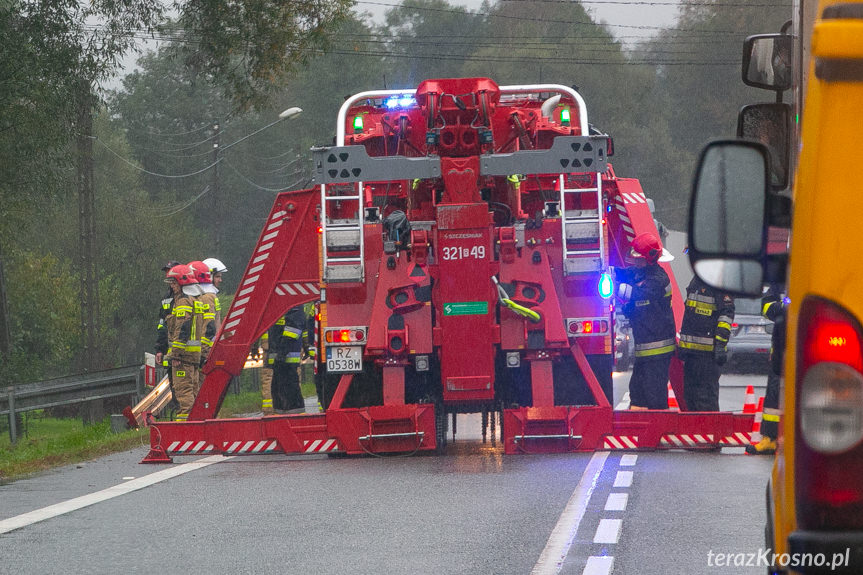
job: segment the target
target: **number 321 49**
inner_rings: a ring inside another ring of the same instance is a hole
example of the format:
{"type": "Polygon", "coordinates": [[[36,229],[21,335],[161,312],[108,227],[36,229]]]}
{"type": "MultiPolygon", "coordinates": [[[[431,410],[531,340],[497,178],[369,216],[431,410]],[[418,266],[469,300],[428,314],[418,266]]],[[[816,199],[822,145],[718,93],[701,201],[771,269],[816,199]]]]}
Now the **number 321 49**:
{"type": "Polygon", "coordinates": [[[486,255],[486,248],[482,244],[477,246],[467,247],[457,246],[443,247],[442,252],[442,260],[456,260],[472,258],[477,259],[484,259],[486,255]]]}

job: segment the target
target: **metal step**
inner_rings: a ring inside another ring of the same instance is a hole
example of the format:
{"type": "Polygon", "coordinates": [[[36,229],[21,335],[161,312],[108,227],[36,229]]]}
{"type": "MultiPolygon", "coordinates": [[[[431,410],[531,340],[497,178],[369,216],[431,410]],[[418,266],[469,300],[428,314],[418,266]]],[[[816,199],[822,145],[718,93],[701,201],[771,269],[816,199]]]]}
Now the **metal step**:
{"type": "MultiPolygon", "coordinates": [[[[363,265],[354,263],[340,263],[333,264],[331,263],[324,267],[324,281],[327,283],[342,283],[363,282],[363,265]]],[[[339,261],[334,258],[328,261],[330,262],[339,261]]]]}

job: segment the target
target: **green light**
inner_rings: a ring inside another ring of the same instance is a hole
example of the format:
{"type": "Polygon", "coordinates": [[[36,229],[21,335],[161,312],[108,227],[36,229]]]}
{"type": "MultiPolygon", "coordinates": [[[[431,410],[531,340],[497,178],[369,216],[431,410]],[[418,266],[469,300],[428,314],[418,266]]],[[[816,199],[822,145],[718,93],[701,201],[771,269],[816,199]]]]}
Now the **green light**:
{"type": "Polygon", "coordinates": [[[614,290],[613,281],[609,273],[602,273],[598,285],[598,292],[601,298],[606,299],[610,299],[612,295],[614,290]]]}
{"type": "Polygon", "coordinates": [[[356,116],[353,121],[353,127],[355,132],[362,132],[363,130],[363,120],[362,116],[356,116]]]}
{"type": "Polygon", "coordinates": [[[570,112],[569,108],[563,108],[561,111],[561,122],[564,124],[569,124],[570,122],[570,112]]]}

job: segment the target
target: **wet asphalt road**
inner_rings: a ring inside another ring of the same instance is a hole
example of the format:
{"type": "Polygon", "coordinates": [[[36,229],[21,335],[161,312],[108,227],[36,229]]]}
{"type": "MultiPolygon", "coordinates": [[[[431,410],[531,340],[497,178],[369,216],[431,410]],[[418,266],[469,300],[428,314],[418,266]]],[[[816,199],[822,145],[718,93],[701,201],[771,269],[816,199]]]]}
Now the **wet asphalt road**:
{"type": "MultiPolygon", "coordinates": [[[[266,456],[228,459],[100,503],[0,535],[0,573],[221,573],[374,574],[378,573],[461,574],[527,574],[534,570],[593,455],[503,456],[501,445],[481,444],[478,416],[459,416],[458,436],[445,455],[386,458],[346,458],[266,456]]],[[[584,504],[584,514],[558,572],[567,574],[720,573],[763,573],[763,568],[708,568],[708,552],[757,552],[763,545],[763,494],[771,460],[749,457],[727,449],[720,453],[654,452],[626,458],[619,453],[608,454],[584,504]],[[611,499],[619,503],[625,495],[625,509],[608,509],[611,499]]],[[[132,480],[171,466],[138,464],[146,447],[76,466],[71,466],[0,486],[0,521],[132,480]]],[[[721,400],[724,409],[740,409],[746,383],[763,383],[763,376],[724,376],[721,400]]],[[[626,391],[627,373],[616,377],[616,400],[626,391]]],[[[178,458],[177,466],[195,458],[178,458]]]]}

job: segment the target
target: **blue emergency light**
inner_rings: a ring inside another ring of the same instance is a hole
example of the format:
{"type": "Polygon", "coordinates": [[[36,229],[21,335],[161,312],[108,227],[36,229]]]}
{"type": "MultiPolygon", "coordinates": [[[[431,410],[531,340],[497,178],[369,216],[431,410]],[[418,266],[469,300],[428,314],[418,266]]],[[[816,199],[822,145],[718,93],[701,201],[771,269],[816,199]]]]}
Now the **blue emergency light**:
{"type": "Polygon", "coordinates": [[[402,108],[406,108],[416,104],[415,98],[411,96],[393,96],[384,100],[384,106],[389,109],[402,108]]]}

